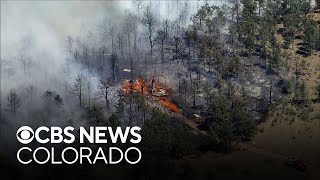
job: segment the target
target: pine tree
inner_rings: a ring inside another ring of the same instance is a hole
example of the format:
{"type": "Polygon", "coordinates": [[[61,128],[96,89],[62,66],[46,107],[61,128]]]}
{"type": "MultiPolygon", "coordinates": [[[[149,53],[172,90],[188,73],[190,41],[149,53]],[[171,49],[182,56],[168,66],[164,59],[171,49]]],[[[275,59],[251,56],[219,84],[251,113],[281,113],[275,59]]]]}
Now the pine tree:
{"type": "Polygon", "coordinates": [[[257,27],[257,21],[256,23],[257,18],[255,13],[256,7],[256,5],[254,1],[252,0],[242,0],[243,8],[242,16],[243,20],[240,24],[240,29],[239,27],[240,33],[239,31],[240,36],[240,40],[248,50],[249,54],[251,53],[255,46],[255,41],[256,33],[255,31],[257,27]]]}
{"type": "Polygon", "coordinates": [[[284,29],[283,35],[285,42],[284,47],[286,48],[290,48],[291,50],[291,46],[294,40],[296,34],[298,30],[295,23],[297,19],[297,16],[291,14],[284,16],[284,23],[283,21],[284,29]]]}
{"type": "Polygon", "coordinates": [[[119,118],[116,114],[112,114],[107,120],[106,123],[105,121],[106,126],[112,126],[110,127],[115,128],[121,126],[121,123],[119,118]]]}
{"type": "Polygon", "coordinates": [[[271,51],[268,56],[269,62],[268,60],[269,64],[267,65],[269,65],[269,69],[272,69],[279,68],[280,63],[281,65],[282,55],[281,48],[275,37],[273,36],[270,41],[271,49],[271,51]]]}
{"type": "Polygon", "coordinates": [[[221,95],[213,97],[209,105],[207,112],[208,113],[206,121],[209,125],[209,133],[212,137],[215,140],[219,143],[223,144],[227,151],[232,147],[232,143],[237,141],[250,140],[253,135],[254,135],[256,126],[253,119],[247,111],[244,105],[242,100],[238,98],[233,98],[229,100],[225,97],[221,95]]]}
{"type": "Polygon", "coordinates": [[[305,48],[307,52],[311,53],[312,50],[316,50],[320,39],[319,38],[319,29],[318,31],[317,26],[316,22],[315,22],[311,20],[307,20],[305,24],[305,34],[303,38],[304,42],[306,43],[305,48]]]}
{"type": "Polygon", "coordinates": [[[94,105],[88,112],[88,117],[90,121],[93,125],[98,126],[102,123],[103,123],[107,120],[106,119],[102,110],[102,109],[94,105]]]}

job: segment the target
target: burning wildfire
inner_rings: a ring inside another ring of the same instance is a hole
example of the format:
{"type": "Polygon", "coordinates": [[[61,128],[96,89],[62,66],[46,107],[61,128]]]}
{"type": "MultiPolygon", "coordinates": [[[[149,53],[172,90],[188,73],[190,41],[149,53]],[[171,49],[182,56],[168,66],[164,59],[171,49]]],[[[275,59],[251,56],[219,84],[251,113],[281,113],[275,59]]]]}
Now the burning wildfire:
{"type": "Polygon", "coordinates": [[[171,112],[179,112],[179,110],[176,104],[170,102],[167,98],[161,96],[167,96],[166,90],[158,84],[154,85],[154,87],[152,87],[152,84],[148,81],[146,81],[142,79],[138,79],[132,82],[130,81],[124,81],[122,87],[123,85],[123,92],[125,93],[129,93],[132,91],[140,92],[142,95],[147,96],[152,95],[158,99],[160,104],[171,112]]]}
{"type": "Polygon", "coordinates": [[[132,83],[128,81],[125,81],[123,84],[123,90],[125,93],[129,93],[131,90],[141,92],[142,94],[147,93],[146,90],[146,88],[149,84],[145,81],[141,79],[137,79],[139,80],[136,80],[132,83]]]}
{"type": "Polygon", "coordinates": [[[171,103],[168,99],[160,98],[159,97],[159,101],[162,106],[169,109],[171,112],[178,112],[178,108],[175,104],[171,103]]]}

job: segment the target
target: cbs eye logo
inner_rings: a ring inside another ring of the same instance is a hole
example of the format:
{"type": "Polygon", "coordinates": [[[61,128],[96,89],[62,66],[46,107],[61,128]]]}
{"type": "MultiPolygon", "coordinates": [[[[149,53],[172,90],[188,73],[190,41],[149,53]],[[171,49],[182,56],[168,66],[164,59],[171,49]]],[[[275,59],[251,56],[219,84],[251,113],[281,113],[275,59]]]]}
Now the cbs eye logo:
{"type": "Polygon", "coordinates": [[[29,144],[34,138],[34,133],[32,129],[29,127],[27,126],[24,126],[20,127],[17,131],[16,136],[18,141],[23,144],[29,144]]]}

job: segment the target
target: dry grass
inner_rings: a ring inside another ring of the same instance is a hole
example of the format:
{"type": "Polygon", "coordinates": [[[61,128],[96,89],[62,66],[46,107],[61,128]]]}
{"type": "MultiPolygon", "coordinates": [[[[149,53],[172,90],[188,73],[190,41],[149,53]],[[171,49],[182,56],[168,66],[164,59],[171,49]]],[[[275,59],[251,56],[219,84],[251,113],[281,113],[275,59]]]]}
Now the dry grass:
{"type": "MultiPolygon", "coordinates": [[[[266,121],[259,125],[257,134],[254,138],[254,143],[259,147],[270,151],[300,158],[317,167],[320,168],[320,158],[319,154],[320,150],[320,104],[312,104],[308,106],[302,106],[292,105],[283,101],[282,104],[273,107],[266,117],[266,121]]],[[[282,49],[289,54],[288,65],[289,63],[289,73],[287,78],[290,79],[295,78],[296,70],[296,62],[298,65],[299,81],[305,83],[307,88],[307,96],[310,100],[316,98],[316,92],[315,88],[320,82],[320,52],[313,52],[310,56],[305,57],[296,53],[296,52],[301,45],[299,43],[304,42],[300,39],[295,39],[291,49],[282,49]]],[[[307,17],[312,18],[316,21],[320,21],[320,13],[310,13],[307,17]]],[[[285,42],[281,34],[276,34],[277,41],[282,44],[285,42]]],[[[282,28],[282,24],[276,27],[282,28]]]]}
{"type": "Polygon", "coordinates": [[[267,118],[265,122],[259,125],[258,129],[260,130],[253,140],[258,147],[274,152],[285,154],[289,156],[294,156],[303,159],[312,164],[320,168],[320,158],[319,154],[320,150],[320,104],[314,104],[309,107],[298,107],[287,104],[285,108],[280,108],[276,107],[271,110],[270,114],[267,118]]]}
{"type": "MultiPolygon", "coordinates": [[[[301,45],[298,44],[303,42],[303,41],[299,39],[295,39],[293,44],[293,48],[292,49],[288,49],[287,51],[290,55],[290,62],[289,60],[290,71],[289,75],[293,77],[295,77],[296,67],[296,63],[298,64],[299,80],[301,83],[305,83],[307,87],[308,97],[312,99],[316,97],[316,92],[315,88],[319,83],[320,85],[320,52],[318,51],[314,51],[310,56],[306,57],[304,57],[296,53],[296,52],[301,45]]],[[[310,13],[307,17],[311,18],[316,21],[320,21],[320,14],[318,13],[310,13]]],[[[280,35],[278,35],[279,42],[283,42],[283,37],[280,35]]]]}

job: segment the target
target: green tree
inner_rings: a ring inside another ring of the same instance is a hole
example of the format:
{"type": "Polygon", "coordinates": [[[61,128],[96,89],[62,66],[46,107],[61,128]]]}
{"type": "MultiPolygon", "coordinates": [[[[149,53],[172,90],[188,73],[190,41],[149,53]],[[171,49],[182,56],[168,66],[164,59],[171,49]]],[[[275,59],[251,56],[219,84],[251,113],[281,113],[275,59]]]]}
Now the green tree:
{"type": "Polygon", "coordinates": [[[209,106],[208,110],[208,114],[206,120],[209,125],[209,133],[215,141],[224,145],[227,150],[232,148],[232,142],[245,141],[250,140],[253,135],[254,135],[256,126],[254,121],[250,114],[249,114],[241,100],[236,98],[228,99],[220,95],[214,97],[209,106]]]}
{"type": "Polygon", "coordinates": [[[250,114],[249,114],[241,103],[240,103],[233,108],[232,115],[232,121],[234,124],[235,129],[234,132],[234,136],[236,136],[238,140],[247,141],[251,140],[251,137],[255,134],[256,126],[256,125],[253,119],[250,114]]]}
{"type": "Polygon", "coordinates": [[[309,10],[309,5],[307,1],[308,0],[284,0],[280,3],[281,7],[280,10],[281,10],[281,14],[283,15],[296,13],[301,14],[299,15],[306,14],[309,10]]]}
{"type": "Polygon", "coordinates": [[[305,83],[298,83],[297,85],[295,94],[297,99],[300,100],[306,100],[307,96],[307,88],[305,83]]]}
{"type": "Polygon", "coordinates": [[[283,21],[284,29],[283,35],[285,42],[284,47],[286,48],[290,48],[291,50],[291,46],[295,38],[295,36],[298,30],[297,27],[297,23],[295,23],[299,17],[298,17],[294,14],[289,14],[284,17],[284,23],[283,21]]]}
{"type": "Polygon", "coordinates": [[[106,122],[106,118],[101,108],[98,107],[94,105],[88,112],[88,117],[90,121],[90,124],[94,124],[95,126],[99,126],[101,124],[106,122]]]}
{"type": "Polygon", "coordinates": [[[119,118],[116,114],[112,114],[107,120],[105,124],[107,126],[112,126],[110,127],[115,128],[121,126],[121,123],[119,118]]]}
{"type": "Polygon", "coordinates": [[[240,40],[244,45],[247,50],[248,50],[249,54],[252,52],[255,47],[256,32],[257,24],[257,18],[255,14],[256,6],[254,0],[242,0],[243,7],[242,18],[243,20],[241,21],[239,31],[240,29],[239,35],[240,33],[240,40]]]}
{"type": "Polygon", "coordinates": [[[240,61],[239,57],[235,56],[231,58],[227,66],[226,65],[226,70],[225,72],[226,76],[237,76],[239,71],[240,71],[240,61]]]}
{"type": "Polygon", "coordinates": [[[306,43],[305,48],[307,52],[311,53],[312,50],[316,50],[319,42],[320,41],[319,36],[319,31],[317,27],[317,23],[311,20],[307,20],[305,24],[305,34],[303,38],[304,42],[306,43]]]}
{"type": "Polygon", "coordinates": [[[73,93],[78,96],[79,100],[79,106],[82,107],[83,105],[83,100],[82,102],[83,96],[83,94],[85,82],[86,80],[84,75],[80,74],[79,74],[75,80],[73,87],[73,93]]]}
{"type": "Polygon", "coordinates": [[[185,127],[175,121],[171,121],[168,115],[155,108],[152,109],[151,118],[146,121],[142,129],[142,140],[143,138],[142,145],[143,151],[146,155],[150,155],[159,158],[169,158],[167,157],[176,158],[180,158],[190,150],[190,145],[188,144],[189,140],[187,140],[188,136],[187,131],[185,127]]]}
{"type": "Polygon", "coordinates": [[[118,96],[117,94],[118,100],[118,101],[116,105],[116,111],[119,117],[120,115],[120,118],[122,114],[123,116],[125,106],[124,103],[125,98],[124,96],[124,92],[123,94],[122,90],[118,90],[118,96]]]}
{"type": "Polygon", "coordinates": [[[212,16],[213,12],[213,7],[208,5],[207,2],[205,5],[201,6],[201,7],[198,11],[192,18],[194,24],[199,23],[200,27],[203,25],[203,21],[205,20],[207,16],[212,16]]]}
{"type": "Polygon", "coordinates": [[[62,105],[63,105],[63,98],[58,94],[57,93],[54,97],[55,102],[58,107],[62,105]]]}
{"type": "Polygon", "coordinates": [[[282,54],[280,45],[277,41],[275,37],[273,36],[271,39],[270,43],[271,47],[271,54],[270,52],[268,56],[269,62],[268,60],[269,64],[267,65],[269,65],[269,69],[279,69],[282,62],[283,54],[282,54]]]}

